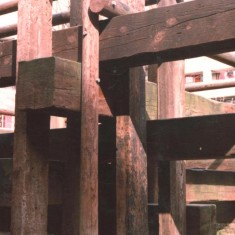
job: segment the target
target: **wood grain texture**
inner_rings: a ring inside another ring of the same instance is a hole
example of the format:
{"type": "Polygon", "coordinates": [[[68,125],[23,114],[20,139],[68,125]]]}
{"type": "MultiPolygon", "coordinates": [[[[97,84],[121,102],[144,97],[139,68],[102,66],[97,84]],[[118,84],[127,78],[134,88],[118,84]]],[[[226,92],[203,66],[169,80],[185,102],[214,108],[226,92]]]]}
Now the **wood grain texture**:
{"type": "Polygon", "coordinates": [[[186,168],[189,169],[198,169],[213,170],[222,171],[226,171],[230,172],[231,171],[235,171],[235,159],[233,158],[229,159],[216,159],[198,160],[190,160],[186,161],[186,168]]]}
{"type": "MultiPolygon", "coordinates": [[[[118,116],[116,119],[116,143],[117,147],[116,162],[116,181],[117,203],[117,235],[127,234],[134,235],[148,234],[148,214],[147,205],[148,201],[147,190],[147,166],[146,145],[146,128],[145,105],[145,75],[142,67],[137,68],[131,68],[124,78],[129,79],[129,84],[125,84],[129,87],[128,97],[127,101],[128,105],[129,116],[118,116]]],[[[130,0],[124,2],[128,5],[135,8],[139,11],[144,10],[144,0],[134,1],[130,0]]]]}
{"type": "Polygon", "coordinates": [[[191,170],[187,170],[187,185],[186,189],[187,195],[187,203],[193,202],[208,201],[235,201],[235,172],[227,172],[210,170],[196,169],[191,170]]]}
{"type": "MultiPolygon", "coordinates": [[[[15,132],[14,141],[13,176],[12,201],[12,213],[11,234],[16,235],[34,234],[47,235],[47,216],[48,194],[48,163],[47,159],[48,153],[49,135],[49,116],[41,113],[27,113],[20,111],[16,106],[15,132]]],[[[29,60],[41,57],[46,57],[51,56],[52,50],[52,11],[51,6],[52,2],[49,0],[44,1],[28,0],[20,0],[18,4],[18,12],[19,16],[18,23],[17,58],[17,62],[24,60],[29,60]]]]}
{"type": "Polygon", "coordinates": [[[134,66],[188,58],[213,53],[219,53],[234,50],[234,32],[231,30],[227,30],[234,20],[235,3],[231,0],[211,0],[205,1],[201,0],[197,0],[166,7],[162,7],[141,13],[116,17],[112,19],[100,36],[100,61],[107,61],[107,64],[111,64],[110,60],[117,64],[124,65],[122,64],[134,66]],[[215,32],[212,37],[208,36],[208,32],[215,32]]]}
{"type": "Polygon", "coordinates": [[[116,131],[117,135],[117,139],[116,143],[117,147],[117,158],[116,162],[117,166],[117,210],[117,234],[148,234],[147,221],[147,187],[146,166],[147,168],[145,151],[143,146],[139,139],[138,134],[135,130],[135,127],[130,117],[126,116],[117,117],[117,129],[116,131]]]}
{"type": "MultiPolygon", "coordinates": [[[[155,9],[146,12],[123,16],[116,17],[110,21],[108,25],[101,34],[100,39],[100,61],[116,65],[118,63],[123,66],[133,65],[134,66],[142,64],[151,64],[166,61],[189,58],[197,56],[219,53],[234,50],[234,34],[233,30],[227,30],[234,20],[235,15],[234,13],[235,3],[231,0],[208,0],[210,1],[197,0],[163,8],[155,9]],[[212,37],[208,37],[208,32],[215,32],[212,37]],[[200,29],[203,24],[203,31],[200,29]]],[[[53,47],[55,52],[69,56],[64,58],[71,59],[71,57],[78,58],[79,54],[77,51],[77,43],[81,42],[81,34],[78,41],[77,39],[78,35],[76,27],[58,32],[54,32],[56,44],[53,47]],[[56,35],[63,35],[63,39],[56,35]]]]}
{"type": "Polygon", "coordinates": [[[86,235],[98,235],[98,107],[99,87],[96,81],[99,76],[99,42],[98,19],[98,15],[94,14],[89,11],[90,0],[82,2],[82,7],[83,43],[82,48],[82,78],[81,113],[81,151],[80,189],[80,194],[79,233],[86,235]]]}
{"type": "Polygon", "coordinates": [[[27,62],[20,62],[19,67],[19,80],[17,84],[18,86],[17,108],[21,110],[46,110],[51,115],[56,112],[60,113],[72,111],[80,111],[81,73],[81,64],[76,62],[63,59],[55,57],[47,57],[49,58],[38,59],[27,62]]]}

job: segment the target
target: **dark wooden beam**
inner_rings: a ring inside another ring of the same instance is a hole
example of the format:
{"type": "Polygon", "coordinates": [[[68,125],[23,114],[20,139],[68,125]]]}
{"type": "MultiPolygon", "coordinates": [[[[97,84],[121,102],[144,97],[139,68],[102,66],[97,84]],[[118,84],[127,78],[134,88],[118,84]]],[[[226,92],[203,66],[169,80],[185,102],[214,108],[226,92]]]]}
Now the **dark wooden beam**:
{"type": "Polygon", "coordinates": [[[224,114],[222,115],[214,115],[173,119],[166,120],[148,121],[147,128],[148,154],[157,160],[186,160],[231,158],[235,155],[234,142],[234,128],[235,114],[224,114]]]}
{"type": "Polygon", "coordinates": [[[191,204],[187,205],[187,233],[191,235],[212,235],[216,234],[216,205],[212,204],[191,204]]]}
{"type": "Polygon", "coordinates": [[[123,66],[134,66],[142,64],[149,64],[188,58],[193,57],[210,54],[215,54],[233,50],[235,49],[235,32],[232,30],[227,30],[235,19],[235,4],[233,0],[210,0],[206,1],[198,0],[155,9],[137,14],[116,17],[112,19],[100,36],[100,60],[106,64],[114,63],[123,66]],[[213,38],[207,32],[214,32],[213,38]]]}
{"type": "Polygon", "coordinates": [[[25,62],[19,62],[19,80],[17,84],[18,88],[18,97],[16,105],[19,110],[44,110],[48,111],[50,115],[54,115],[65,112],[78,111],[80,110],[81,81],[81,63],[67,60],[56,57],[47,57],[25,62]]]}

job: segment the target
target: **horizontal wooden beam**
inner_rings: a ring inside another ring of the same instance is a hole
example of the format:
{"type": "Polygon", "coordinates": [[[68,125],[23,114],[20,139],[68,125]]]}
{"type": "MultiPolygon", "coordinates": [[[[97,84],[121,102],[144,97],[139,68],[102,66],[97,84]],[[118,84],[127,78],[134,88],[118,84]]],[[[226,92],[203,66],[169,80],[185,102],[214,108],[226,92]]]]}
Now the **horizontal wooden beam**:
{"type": "Polygon", "coordinates": [[[147,135],[148,153],[154,160],[181,160],[210,159],[233,158],[235,154],[235,125],[234,127],[235,118],[235,114],[225,114],[223,115],[215,115],[192,117],[173,119],[149,121],[147,123],[147,135]]]}
{"type": "Polygon", "coordinates": [[[214,53],[214,54],[235,50],[235,31],[232,26],[235,19],[235,2],[232,0],[197,0],[160,8],[153,9],[145,12],[134,14],[116,17],[112,19],[100,35],[100,60],[108,65],[113,64],[123,66],[133,66],[147,64],[157,63],[200,56],[214,53]],[[209,35],[208,32],[216,32],[209,35]]]}
{"type": "Polygon", "coordinates": [[[187,170],[187,180],[186,195],[187,202],[213,201],[235,201],[235,172],[228,172],[218,171],[194,169],[195,170],[187,170]]]}
{"type": "MultiPolygon", "coordinates": [[[[124,66],[136,66],[136,65],[157,63],[179,59],[191,58],[197,56],[220,53],[228,51],[235,50],[235,33],[233,29],[232,23],[235,19],[235,2],[232,0],[210,0],[206,1],[199,0],[163,7],[144,12],[122,16],[114,17],[104,29],[100,36],[100,57],[101,65],[124,66]],[[208,35],[208,32],[212,32],[216,30],[212,37],[208,35]],[[231,27],[231,31],[226,29],[231,27]]],[[[81,39],[82,35],[77,33],[82,30],[76,27],[75,28],[67,29],[60,32],[54,32],[57,42],[54,46],[54,52],[59,51],[69,59],[81,57],[78,48],[81,43],[81,39]],[[63,37],[57,37],[59,35],[63,37]]]]}
{"type": "Polygon", "coordinates": [[[190,160],[186,161],[186,168],[189,169],[194,169],[209,170],[226,171],[230,172],[231,171],[235,172],[235,158],[231,158],[233,159],[215,159],[197,160],[190,160]]]}

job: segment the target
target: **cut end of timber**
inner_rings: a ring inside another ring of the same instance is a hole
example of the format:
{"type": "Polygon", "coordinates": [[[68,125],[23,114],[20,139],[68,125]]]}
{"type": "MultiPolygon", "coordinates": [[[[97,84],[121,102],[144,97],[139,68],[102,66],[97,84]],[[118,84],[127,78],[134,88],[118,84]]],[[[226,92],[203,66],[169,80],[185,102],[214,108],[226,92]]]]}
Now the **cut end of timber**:
{"type": "Polygon", "coordinates": [[[105,5],[105,1],[103,0],[91,0],[90,5],[90,10],[94,13],[99,13],[104,9],[105,5]]]}

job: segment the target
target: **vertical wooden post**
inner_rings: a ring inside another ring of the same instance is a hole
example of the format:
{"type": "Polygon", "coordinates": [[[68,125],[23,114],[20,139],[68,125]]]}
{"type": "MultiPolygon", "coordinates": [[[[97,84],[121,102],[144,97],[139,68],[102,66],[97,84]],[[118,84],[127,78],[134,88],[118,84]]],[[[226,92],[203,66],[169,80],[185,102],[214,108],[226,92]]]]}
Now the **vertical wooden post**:
{"type": "MultiPolygon", "coordinates": [[[[139,235],[148,234],[148,224],[147,201],[147,159],[145,151],[146,137],[145,128],[146,123],[145,116],[145,75],[142,67],[130,69],[129,76],[129,116],[118,116],[116,122],[116,142],[117,146],[116,181],[117,203],[117,235],[129,234],[132,235],[139,235]]],[[[140,11],[144,9],[144,1],[141,0],[137,1],[126,1],[128,5],[140,11]]]]}
{"type": "MultiPolygon", "coordinates": [[[[186,215],[185,174],[185,166],[183,161],[177,161],[175,162],[159,162],[159,208],[160,212],[159,217],[159,235],[171,234],[174,235],[186,235],[186,215]]],[[[158,118],[160,119],[180,117],[184,116],[184,61],[176,61],[174,62],[169,62],[159,65],[157,79],[158,86],[158,118]]],[[[176,4],[175,0],[166,0],[159,3],[158,7],[176,4]]]]}
{"type": "MultiPolygon", "coordinates": [[[[18,94],[16,91],[16,113],[14,143],[13,174],[12,203],[12,215],[11,234],[16,235],[36,234],[47,235],[47,217],[48,195],[48,162],[47,160],[49,128],[49,116],[41,113],[28,113],[18,110],[17,103],[18,94]]],[[[18,29],[17,52],[17,61],[28,60],[41,57],[51,56],[52,52],[52,17],[51,0],[38,1],[36,0],[20,0],[18,4],[18,29]]]]}
{"type": "MultiPolygon", "coordinates": [[[[65,165],[65,175],[63,189],[63,195],[62,230],[62,235],[72,234],[71,235],[79,234],[79,205],[80,183],[80,151],[81,119],[79,113],[77,117],[69,116],[67,122],[67,128],[69,139],[70,139],[68,147],[68,159],[65,165]]],[[[82,4],[83,0],[70,0],[70,26],[82,25],[82,4]]],[[[81,47],[79,47],[78,53],[82,55],[81,47]]]]}
{"type": "Polygon", "coordinates": [[[79,230],[80,234],[85,235],[98,235],[98,97],[99,93],[97,81],[99,76],[99,42],[98,19],[98,15],[91,13],[89,9],[90,0],[84,0],[82,6],[83,43],[82,48],[82,86],[81,109],[81,143],[80,188],[80,210],[79,219],[80,217],[79,230]]]}

